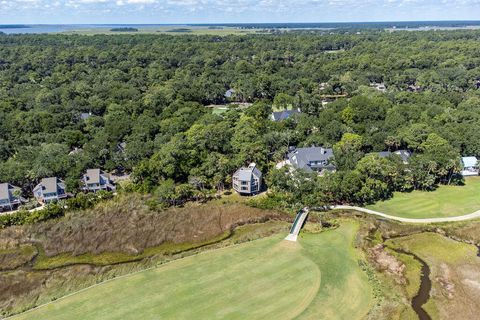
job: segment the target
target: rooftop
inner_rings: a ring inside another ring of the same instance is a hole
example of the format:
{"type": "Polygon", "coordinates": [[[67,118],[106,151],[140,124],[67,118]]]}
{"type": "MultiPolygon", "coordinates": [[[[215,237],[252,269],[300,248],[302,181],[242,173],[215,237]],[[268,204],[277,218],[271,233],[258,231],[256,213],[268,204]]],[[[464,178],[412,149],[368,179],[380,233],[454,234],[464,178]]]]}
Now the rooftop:
{"type": "Polygon", "coordinates": [[[317,147],[308,147],[306,148],[298,148],[288,154],[288,158],[291,164],[296,167],[304,169],[310,171],[312,166],[319,169],[332,167],[334,166],[327,162],[333,157],[333,149],[329,148],[317,147]],[[313,166],[312,163],[316,163],[313,166]]]}
{"type": "Polygon", "coordinates": [[[300,111],[296,109],[291,109],[293,110],[285,110],[277,112],[273,112],[272,115],[273,122],[274,121],[280,121],[288,119],[290,116],[301,113],[300,111]]]}
{"type": "Polygon", "coordinates": [[[88,169],[85,175],[86,181],[89,183],[100,183],[100,176],[101,172],[100,169],[96,168],[98,169],[88,169]]]}
{"type": "Polygon", "coordinates": [[[239,180],[244,181],[250,181],[252,180],[252,176],[259,177],[263,176],[259,169],[257,168],[255,163],[251,163],[248,167],[243,167],[237,170],[238,171],[234,174],[237,175],[239,180]]]}

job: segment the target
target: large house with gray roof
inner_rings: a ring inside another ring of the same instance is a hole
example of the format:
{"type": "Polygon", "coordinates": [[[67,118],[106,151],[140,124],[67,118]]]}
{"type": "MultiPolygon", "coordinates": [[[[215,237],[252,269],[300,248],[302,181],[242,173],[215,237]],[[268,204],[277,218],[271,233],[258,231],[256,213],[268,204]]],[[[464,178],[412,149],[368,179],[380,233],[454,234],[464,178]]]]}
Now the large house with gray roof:
{"type": "Polygon", "coordinates": [[[245,195],[255,195],[261,191],[262,183],[262,175],[261,171],[257,168],[255,163],[251,163],[248,167],[243,167],[239,169],[234,173],[232,177],[232,181],[233,189],[240,194],[245,195]]]}
{"type": "Polygon", "coordinates": [[[34,195],[38,202],[43,204],[52,202],[67,198],[69,196],[66,192],[66,187],[64,182],[60,179],[56,177],[50,177],[48,178],[43,178],[41,181],[33,190],[34,195]]]}
{"type": "Polygon", "coordinates": [[[15,187],[8,183],[0,183],[0,211],[7,211],[17,209],[20,204],[25,201],[19,194],[20,188],[15,187]]]}
{"type": "Polygon", "coordinates": [[[290,110],[285,110],[277,112],[273,112],[271,115],[271,120],[276,122],[285,120],[293,116],[301,114],[301,111],[297,109],[294,109],[290,110]]]}
{"type": "Polygon", "coordinates": [[[392,151],[386,151],[378,152],[378,155],[383,158],[387,158],[395,155],[400,157],[400,158],[404,164],[408,164],[408,162],[412,154],[410,151],[406,150],[397,150],[397,151],[390,152],[392,151]]]}
{"type": "Polygon", "coordinates": [[[115,186],[109,174],[99,169],[88,169],[82,178],[82,182],[84,186],[82,190],[89,192],[96,192],[101,190],[110,191],[115,190],[115,186]]]}
{"type": "Polygon", "coordinates": [[[329,148],[319,147],[309,147],[305,148],[297,148],[290,152],[287,156],[289,164],[296,168],[304,170],[308,172],[315,172],[322,173],[326,171],[335,171],[336,168],[332,162],[333,158],[333,149],[329,148]]]}

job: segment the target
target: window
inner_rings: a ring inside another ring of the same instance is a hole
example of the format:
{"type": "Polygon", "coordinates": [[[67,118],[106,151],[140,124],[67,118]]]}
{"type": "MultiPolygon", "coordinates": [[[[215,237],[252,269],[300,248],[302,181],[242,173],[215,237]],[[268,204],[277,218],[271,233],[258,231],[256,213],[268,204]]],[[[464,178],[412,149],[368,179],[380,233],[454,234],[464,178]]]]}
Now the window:
{"type": "Polygon", "coordinates": [[[241,189],[242,191],[246,191],[249,189],[247,187],[243,187],[242,185],[241,189]]]}
{"type": "Polygon", "coordinates": [[[248,181],[241,181],[241,184],[244,185],[248,185],[248,181]]]}

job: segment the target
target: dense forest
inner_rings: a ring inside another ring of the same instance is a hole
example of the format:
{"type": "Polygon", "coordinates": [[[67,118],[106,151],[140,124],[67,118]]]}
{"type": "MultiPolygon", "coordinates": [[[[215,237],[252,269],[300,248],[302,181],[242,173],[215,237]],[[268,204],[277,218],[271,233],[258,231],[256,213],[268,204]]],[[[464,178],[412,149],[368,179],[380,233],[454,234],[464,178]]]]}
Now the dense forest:
{"type": "Polygon", "coordinates": [[[441,183],[462,183],[458,176],[460,155],[480,156],[480,31],[387,32],[372,30],[363,32],[320,34],[303,32],[272,35],[219,36],[170,35],[0,35],[0,181],[20,186],[28,193],[42,177],[55,176],[65,178],[70,192],[78,188],[80,176],[86,168],[99,167],[106,170],[131,173],[137,191],[154,192],[161,201],[191,197],[194,193],[229,188],[232,173],[239,167],[253,161],[262,169],[269,187],[288,201],[365,203],[388,197],[396,190],[431,189],[441,183]],[[334,147],[337,173],[318,178],[297,171],[294,177],[274,168],[275,163],[283,159],[289,146],[312,146],[334,147]],[[394,158],[379,158],[370,152],[407,149],[415,154],[408,165],[394,158]],[[298,117],[281,122],[270,121],[272,109],[299,108],[303,113],[298,117]],[[251,103],[248,107],[232,108],[221,114],[214,113],[207,105],[232,103],[251,103]],[[387,91],[382,93],[371,87],[370,83],[385,83],[387,91]],[[232,97],[225,97],[225,91],[234,89],[232,97]]]}

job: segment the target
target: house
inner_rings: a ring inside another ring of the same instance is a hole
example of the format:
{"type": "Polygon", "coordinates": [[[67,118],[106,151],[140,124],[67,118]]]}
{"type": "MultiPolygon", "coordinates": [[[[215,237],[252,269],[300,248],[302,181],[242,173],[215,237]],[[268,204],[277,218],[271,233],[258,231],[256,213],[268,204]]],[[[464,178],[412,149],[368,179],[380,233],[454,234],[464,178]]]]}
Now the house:
{"type": "Polygon", "coordinates": [[[476,80],[475,82],[475,86],[477,90],[480,89],[480,80],[476,80]]]}
{"type": "Polygon", "coordinates": [[[477,158],[473,156],[468,156],[470,157],[462,157],[461,161],[463,169],[462,168],[461,174],[464,176],[478,176],[479,174],[479,169],[478,160],[477,158]]]}
{"type": "Polygon", "coordinates": [[[271,115],[271,119],[276,122],[285,120],[295,115],[297,115],[301,113],[302,112],[298,109],[293,109],[291,110],[285,110],[277,112],[273,112],[271,115]]]}
{"type": "Polygon", "coordinates": [[[101,190],[111,191],[115,190],[115,186],[109,174],[106,173],[99,169],[88,169],[82,178],[82,182],[84,186],[82,190],[89,192],[95,192],[101,190]]]}
{"type": "Polygon", "coordinates": [[[243,167],[239,169],[234,173],[232,178],[233,184],[233,189],[240,194],[245,195],[252,195],[256,194],[261,191],[262,183],[262,175],[261,171],[256,168],[256,163],[252,163],[247,167],[243,167]]]}
{"type": "Polygon", "coordinates": [[[387,151],[378,152],[378,155],[383,158],[389,157],[393,155],[396,155],[400,157],[404,164],[408,164],[408,161],[412,154],[410,151],[406,150],[398,150],[393,152],[387,151]]]}
{"type": "Polygon", "coordinates": [[[302,169],[308,172],[317,172],[321,173],[325,171],[334,171],[336,170],[335,166],[331,163],[333,156],[333,149],[329,148],[317,147],[308,147],[306,148],[296,148],[287,154],[288,161],[291,165],[298,169],[302,169]]]}
{"type": "Polygon", "coordinates": [[[233,89],[229,89],[224,93],[224,97],[228,99],[232,98],[234,96],[235,92],[235,90],[233,89]]]}
{"type": "Polygon", "coordinates": [[[88,113],[81,113],[80,115],[80,119],[84,121],[88,119],[92,116],[92,113],[90,112],[88,113]]]}
{"type": "Polygon", "coordinates": [[[419,92],[423,91],[423,88],[419,86],[417,86],[414,84],[410,84],[409,86],[408,84],[407,91],[412,92],[419,92]]]}
{"type": "Polygon", "coordinates": [[[371,87],[383,93],[385,93],[387,91],[386,87],[384,83],[370,83],[370,87],[371,87]]]}
{"type": "Polygon", "coordinates": [[[0,211],[7,211],[17,209],[20,204],[25,201],[21,196],[20,196],[16,194],[20,192],[20,188],[12,186],[11,184],[7,183],[1,183],[0,186],[0,211]]]}
{"type": "Polygon", "coordinates": [[[64,199],[68,197],[66,190],[65,183],[60,179],[56,177],[51,177],[47,178],[43,178],[39,184],[33,189],[33,192],[35,197],[39,203],[47,203],[64,199]]]}

